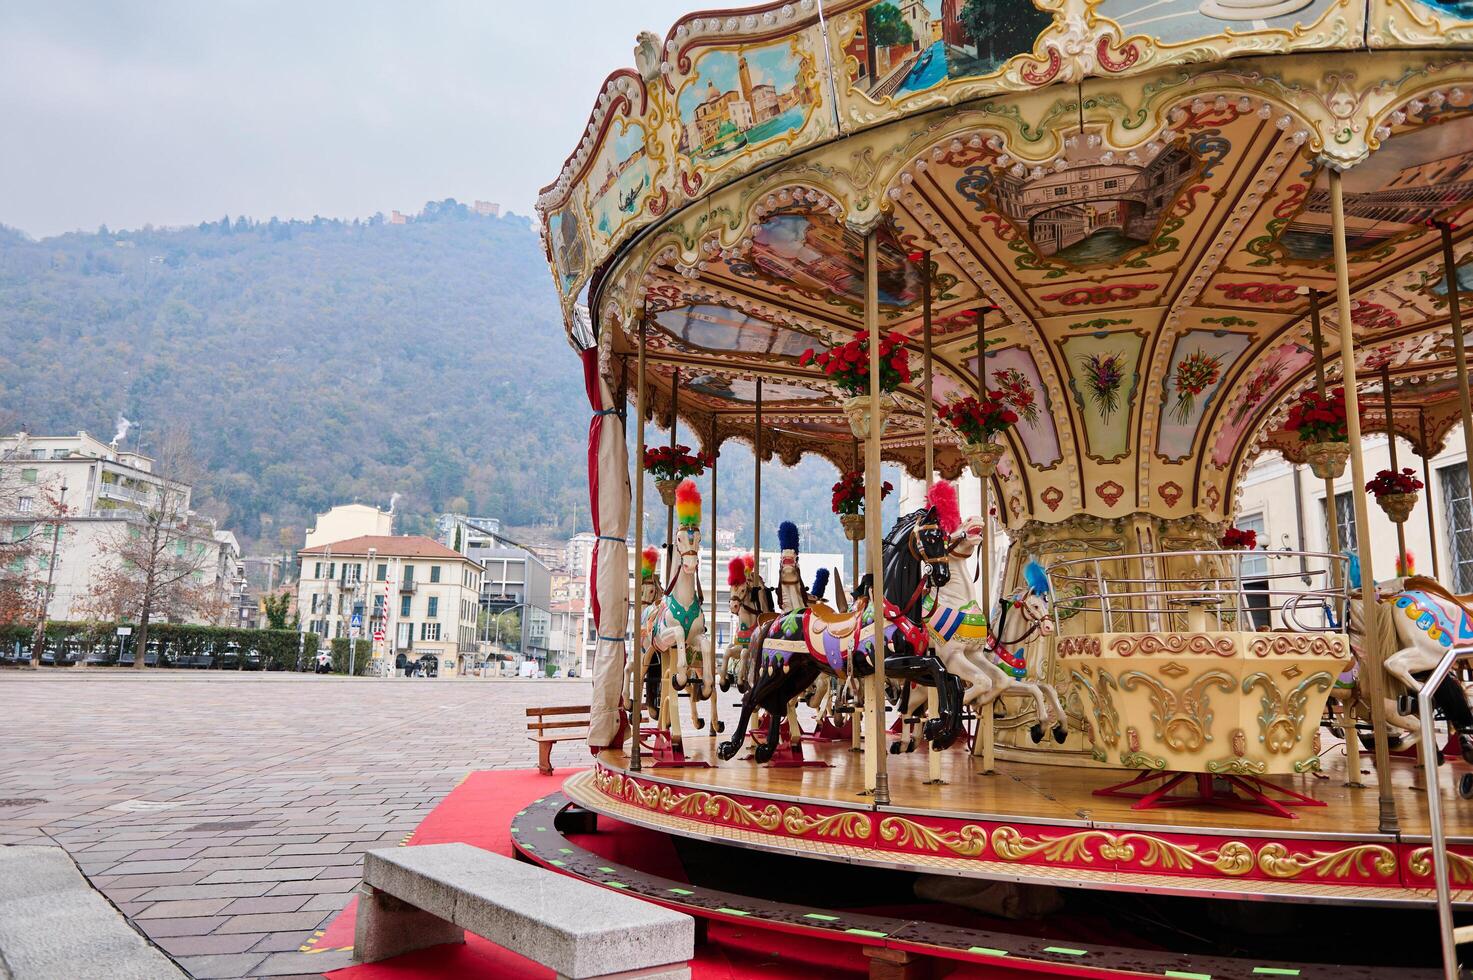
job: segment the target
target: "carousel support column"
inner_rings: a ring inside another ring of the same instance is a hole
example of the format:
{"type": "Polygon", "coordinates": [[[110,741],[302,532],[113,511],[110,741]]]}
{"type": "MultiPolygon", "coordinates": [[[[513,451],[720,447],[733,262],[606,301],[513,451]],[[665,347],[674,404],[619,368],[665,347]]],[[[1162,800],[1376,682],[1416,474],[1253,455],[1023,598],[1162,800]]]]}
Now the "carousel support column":
{"type": "MultiPolygon", "coordinates": [[[[673,451],[677,443],[678,414],[677,416],[680,378],[680,370],[677,366],[673,372],[671,387],[670,410],[669,447],[673,451]]],[[[667,530],[665,544],[665,569],[667,576],[673,576],[674,566],[674,546],[673,542],[675,513],[673,503],[667,506],[667,530]]]]}
{"type": "MultiPolygon", "coordinates": [[[[1327,388],[1322,335],[1319,291],[1309,287],[1308,292],[1317,394],[1322,401],[1326,398],[1327,388]]],[[[1344,720],[1347,786],[1361,789],[1360,772],[1360,742],[1355,729],[1355,706],[1353,698],[1345,703],[1344,720]]],[[[1326,551],[1331,554],[1340,554],[1338,510],[1334,479],[1327,476],[1324,480],[1325,492],[1326,551]]],[[[1341,564],[1331,561],[1329,569],[1329,582],[1333,587],[1341,584],[1341,564]]],[[[1343,618],[1349,616],[1348,607],[1340,611],[1343,618]]]]}
{"type": "Polygon", "coordinates": [[[884,626],[886,622],[882,546],[881,497],[880,364],[879,351],[881,340],[878,297],[877,234],[872,230],[865,236],[865,302],[864,311],[869,347],[869,399],[870,417],[866,453],[866,550],[871,580],[871,601],[874,612],[873,673],[869,696],[870,737],[866,757],[874,760],[873,798],[876,804],[884,805],[891,802],[888,777],[887,741],[884,728],[885,702],[884,626]]]}
{"type": "Polygon", "coordinates": [[[1425,509],[1428,531],[1432,567],[1430,576],[1437,579],[1440,569],[1439,551],[1431,498],[1432,480],[1430,470],[1430,454],[1426,424],[1425,411],[1419,407],[1418,412],[1420,452],[1418,454],[1421,460],[1423,473],[1423,481],[1428,493],[1428,500],[1425,509]]]}
{"type": "Polygon", "coordinates": [[[753,445],[754,449],[754,491],[753,514],[753,552],[755,573],[760,576],[762,568],[761,555],[761,529],[762,525],[761,504],[762,448],[763,382],[759,376],[755,384],[755,417],[753,445]]]}
{"type": "MultiPolygon", "coordinates": [[[[981,477],[979,483],[981,516],[983,531],[978,550],[978,597],[983,614],[991,619],[990,594],[991,522],[990,513],[990,486],[986,477],[981,477]]],[[[977,736],[973,751],[982,757],[982,774],[995,773],[995,702],[979,711],[977,736]]],[[[976,312],[977,375],[978,398],[985,403],[987,395],[985,360],[985,319],[988,309],[979,307],[976,312]]]]}
{"type": "MultiPolygon", "coordinates": [[[[1473,481],[1473,407],[1470,403],[1469,378],[1465,341],[1461,319],[1461,308],[1452,235],[1452,225],[1445,221],[1436,222],[1441,234],[1444,263],[1444,270],[1449,306],[1450,329],[1452,335],[1460,401],[1463,434],[1467,456],[1466,463],[1471,483],[1473,481]]],[[[1431,497],[1430,483],[1427,491],[1431,497]]]]}
{"type": "MultiPolygon", "coordinates": [[[[662,655],[660,664],[659,705],[661,723],[658,727],[665,728],[678,743],[679,736],[679,697],[673,685],[675,663],[665,663],[667,658],[662,655]]],[[[675,525],[675,514],[673,502],[667,506],[667,531],[665,539],[665,571],[667,582],[673,582],[676,563],[673,540],[675,525]]],[[[673,369],[670,395],[669,443],[672,453],[677,443],[679,386],[680,382],[680,368],[673,369]]],[[[672,650],[671,661],[675,657],[672,650]]]]}
{"type": "MultiPolygon", "coordinates": [[[[1383,364],[1381,371],[1382,392],[1387,431],[1390,467],[1393,473],[1400,473],[1397,452],[1397,436],[1394,421],[1389,364],[1383,364]]],[[[1395,522],[1398,545],[1398,554],[1396,562],[1397,574],[1409,574],[1400,570],[1406,556],[1405,525],[1402,521],[1395,522]]]]}
{"type": "MultiPolygon", "coordinates": [[[[932,338],[932,305],[930,263],[930,251],[922,251],[923,353],[924,394],[924,441],[927,502],[934,482],[935,467],[934,450],[934,416],[932,338]]],[[[942,784],[941,771],[941,753],[928,746],[928,783],[935,785],[942,784]]],[[[926,687],[927,718],[939,718],[939,693],[935,688],[926,687]]]]}
{"type": "MultiPolygon", "coordinates": [[[[636,556],[642,551],[644,538],[644,501],[645,477],[643,463],[646,445],[645,415],[647,394],[645,351],[646,329],[645,317],[641,316],[638,333],[636,400],[637,447],[635,456],[634,547],[631,553],[636,556]]],[[[642,645],[642,588],[636,571],[634,586],[632,636],[634,653],[631,670],[632,697],[631,726],[632,733],[629,767],[632,771],[641,771],[640,733],[642,728],[644,659],[642,645]]]]}
{"type": "MultiPolygon", "coordinates": [[[[1384,652],[1377,641],[1377,618],[1380,613],[1375,595],[1375,578],[1366,493],[1353,491],[1362,587],[1360,591],[1361,620],[1365,633],[1361,639],[1366,651],[1366,692],[1371,708],[1379,805],[1379,830],[1383,833],[1399,832],[1397,811],[1393,793],[1385,712],[1384,652]]],[[[1349,275],[1345,229],[1342,179],[1339,170],[1331,169],[1329,175],[1333,242],[1337,295],[1337,316],[1340,326],[1340,352],[1343,382],[1346,393],[1347,431],[1351,448],[1350,460],[1353,486],[1359,491],[1366,483],[1354,352],[1349,275]]]]}
{"type": "Polygon", "coordinates": [[[713,738],[722,732],[722,727],[719,718],[719,700],[716,673],[717,657],[718,585],[717,528],[717,491],[718,487],[717,470],[717,423],[713,417],[711,429],[710,453],[711,463],[710,485],[711,517],[709,546],[711,555],[710,562],[710,615],[706,637],[708,649],[703,652],[703,676],[711,707],[710,734],[713,738]]]}

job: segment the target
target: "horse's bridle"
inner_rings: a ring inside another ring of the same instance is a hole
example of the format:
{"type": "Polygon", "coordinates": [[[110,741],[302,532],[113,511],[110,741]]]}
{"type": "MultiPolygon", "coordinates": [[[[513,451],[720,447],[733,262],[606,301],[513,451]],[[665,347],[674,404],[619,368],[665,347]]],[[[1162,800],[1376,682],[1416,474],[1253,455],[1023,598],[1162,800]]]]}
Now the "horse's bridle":
{"type": "Polygon", "coordinates": [[[1043,617],[1035,619],[1024,613],[1025,619],[1031,620],[1030,624],[1021,635],[1011,640],[1004,640],[1001,635],[1009,610],[1015,606],[1024,605],[1014,599],[999,599],[1000,610],[996,630],[996,640],[998,644],[1006,646],[1025,642],[1032,638],[1041,628],[1044,621],[1043,617]]]}

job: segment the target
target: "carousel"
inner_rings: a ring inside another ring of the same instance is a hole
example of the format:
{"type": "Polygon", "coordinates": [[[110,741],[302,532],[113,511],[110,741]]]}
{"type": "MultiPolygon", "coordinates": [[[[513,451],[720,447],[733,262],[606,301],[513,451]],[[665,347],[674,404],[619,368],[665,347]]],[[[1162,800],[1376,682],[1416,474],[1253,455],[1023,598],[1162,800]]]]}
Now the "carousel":
{"type": "Polygon", "coordinates": [[[591,585],[598,635],[587,769],[517,819],[526,856],[712,919],[854,942],[879,977],[969,968],[1132,976],[1458,975],[1456,911],[1473,900],[1473,725],[1458,657],[1473,652],[1473,599],[1434,577],[1402,577],[1397,556],[1373,551],[1370,508],[1401,524],[1430,517],[1428,460],[1458,426],[1473,446],[1461,305],[1473,194],[1473,6],[1451,0],[797,0],[686,16],[663,37],[639,34],[632,67],[608,76],[577,147],[538,203],[547,253],[592,410],[587,465],[597,541],[591,585]],[[791,887],[674,886],[654,868],[613,867],[567,846],[552,824],[601,817],[657,832],[728,866],[752,863],[791,887]],[[1325,545],[1264,553],[1233,523],[1244,474],[1267,451],[1310,469],[1331,501],[1348,490],[1354,517],[1299,513],[1325,545]],[[854,548],[850,573],[805,567],[783,498],[762,493],[762,469],[813,454],[835,465],[834,514],[854,548]],[[750,552],[781,552],[769,581],[759,560],[715,560],[721,501],[751,502],[750,552]],[[843,893],[895,881],[949,913],[857,911],[843,893]],[[894,521],[881,520],[884,465],[898,466],[920,487],[894,521]],[[751,485],[717,485],[722,449],[735,439],[757,458],[751,485]],[[1392,432],[1392,469],[1367,473],[1362,438],[1392,432]],[[741,629],[715,643],[716,597],[724,584],[741,629]]]}

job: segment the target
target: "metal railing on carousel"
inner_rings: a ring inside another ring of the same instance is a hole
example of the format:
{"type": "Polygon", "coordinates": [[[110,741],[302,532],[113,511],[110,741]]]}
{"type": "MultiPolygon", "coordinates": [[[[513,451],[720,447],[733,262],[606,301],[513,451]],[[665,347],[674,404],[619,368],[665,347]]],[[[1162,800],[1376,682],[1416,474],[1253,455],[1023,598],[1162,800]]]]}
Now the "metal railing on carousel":
{"type": "Polygon", "coordinates": [[[1047,566],[1056,632],[1062,634],[1063,623],[1089,613],[1099,617],[1091,632],[1186,632],[1276,629],[1298,632],[1345,632],[1350,591],[1346,576],[1348,559],[1343,555],[1303,551],[1188,550],[1129,554],[1113,554],[1066,560],[1047,566]]]}

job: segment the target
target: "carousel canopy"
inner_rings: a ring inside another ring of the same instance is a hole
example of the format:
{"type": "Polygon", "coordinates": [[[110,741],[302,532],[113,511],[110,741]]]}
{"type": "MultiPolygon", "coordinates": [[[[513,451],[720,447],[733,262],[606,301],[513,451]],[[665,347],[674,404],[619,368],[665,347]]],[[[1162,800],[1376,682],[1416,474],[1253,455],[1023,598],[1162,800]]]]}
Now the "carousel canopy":
{"type": "MultiPolygon", "coordinates": [[[[884,439],[884,456],[920,473],[926,404],[919,371],[929,289],[936,405],[977,390],[980,335],[987,387],[1005,391],[1019,411],[995,485],[1009,523],[1150,514],[1220,519],[1231,512],[1237,474],[1266,446],[1297,454],[1295,438],[1280,428],[1290,400],[1314,385],[1308,291],[1318,290],[1329,365],[1348,333],[1354,345],[1369,429],[1385,428],[1380,367],[1389,365],[1395,429],[1429,452],[1457,421],[1441,229],[1449,221],[1459,263],[1466,258],[1462,215],[1473,198],[1473,60],[1456,48],[1473,40],[1473,8],[1450,0],[912,0],[799,0],[685,17],[663,39],[640,35],[636,64],[608,77],[578,147],[539,201],[548,255],[575,345],[597,344],[600,370],[614,391],[628,390],[642,335],[657,418],[676,412],[711,450],[730,438],[752,441],[761,378],[763,450],[788,462],[814,452],[847,467],[858,457],[834,387],[802,353],[842,346],[864,329],[864,237],[877,234],[881,325],[905,336],[916,374],[884,439]],[[1338,323],[1328,175],[1343,170],[1352,322],[1338,323]]],[[[952,435],[942,432],[937,466],[949,476],[961,469],[952,435]]]]}

